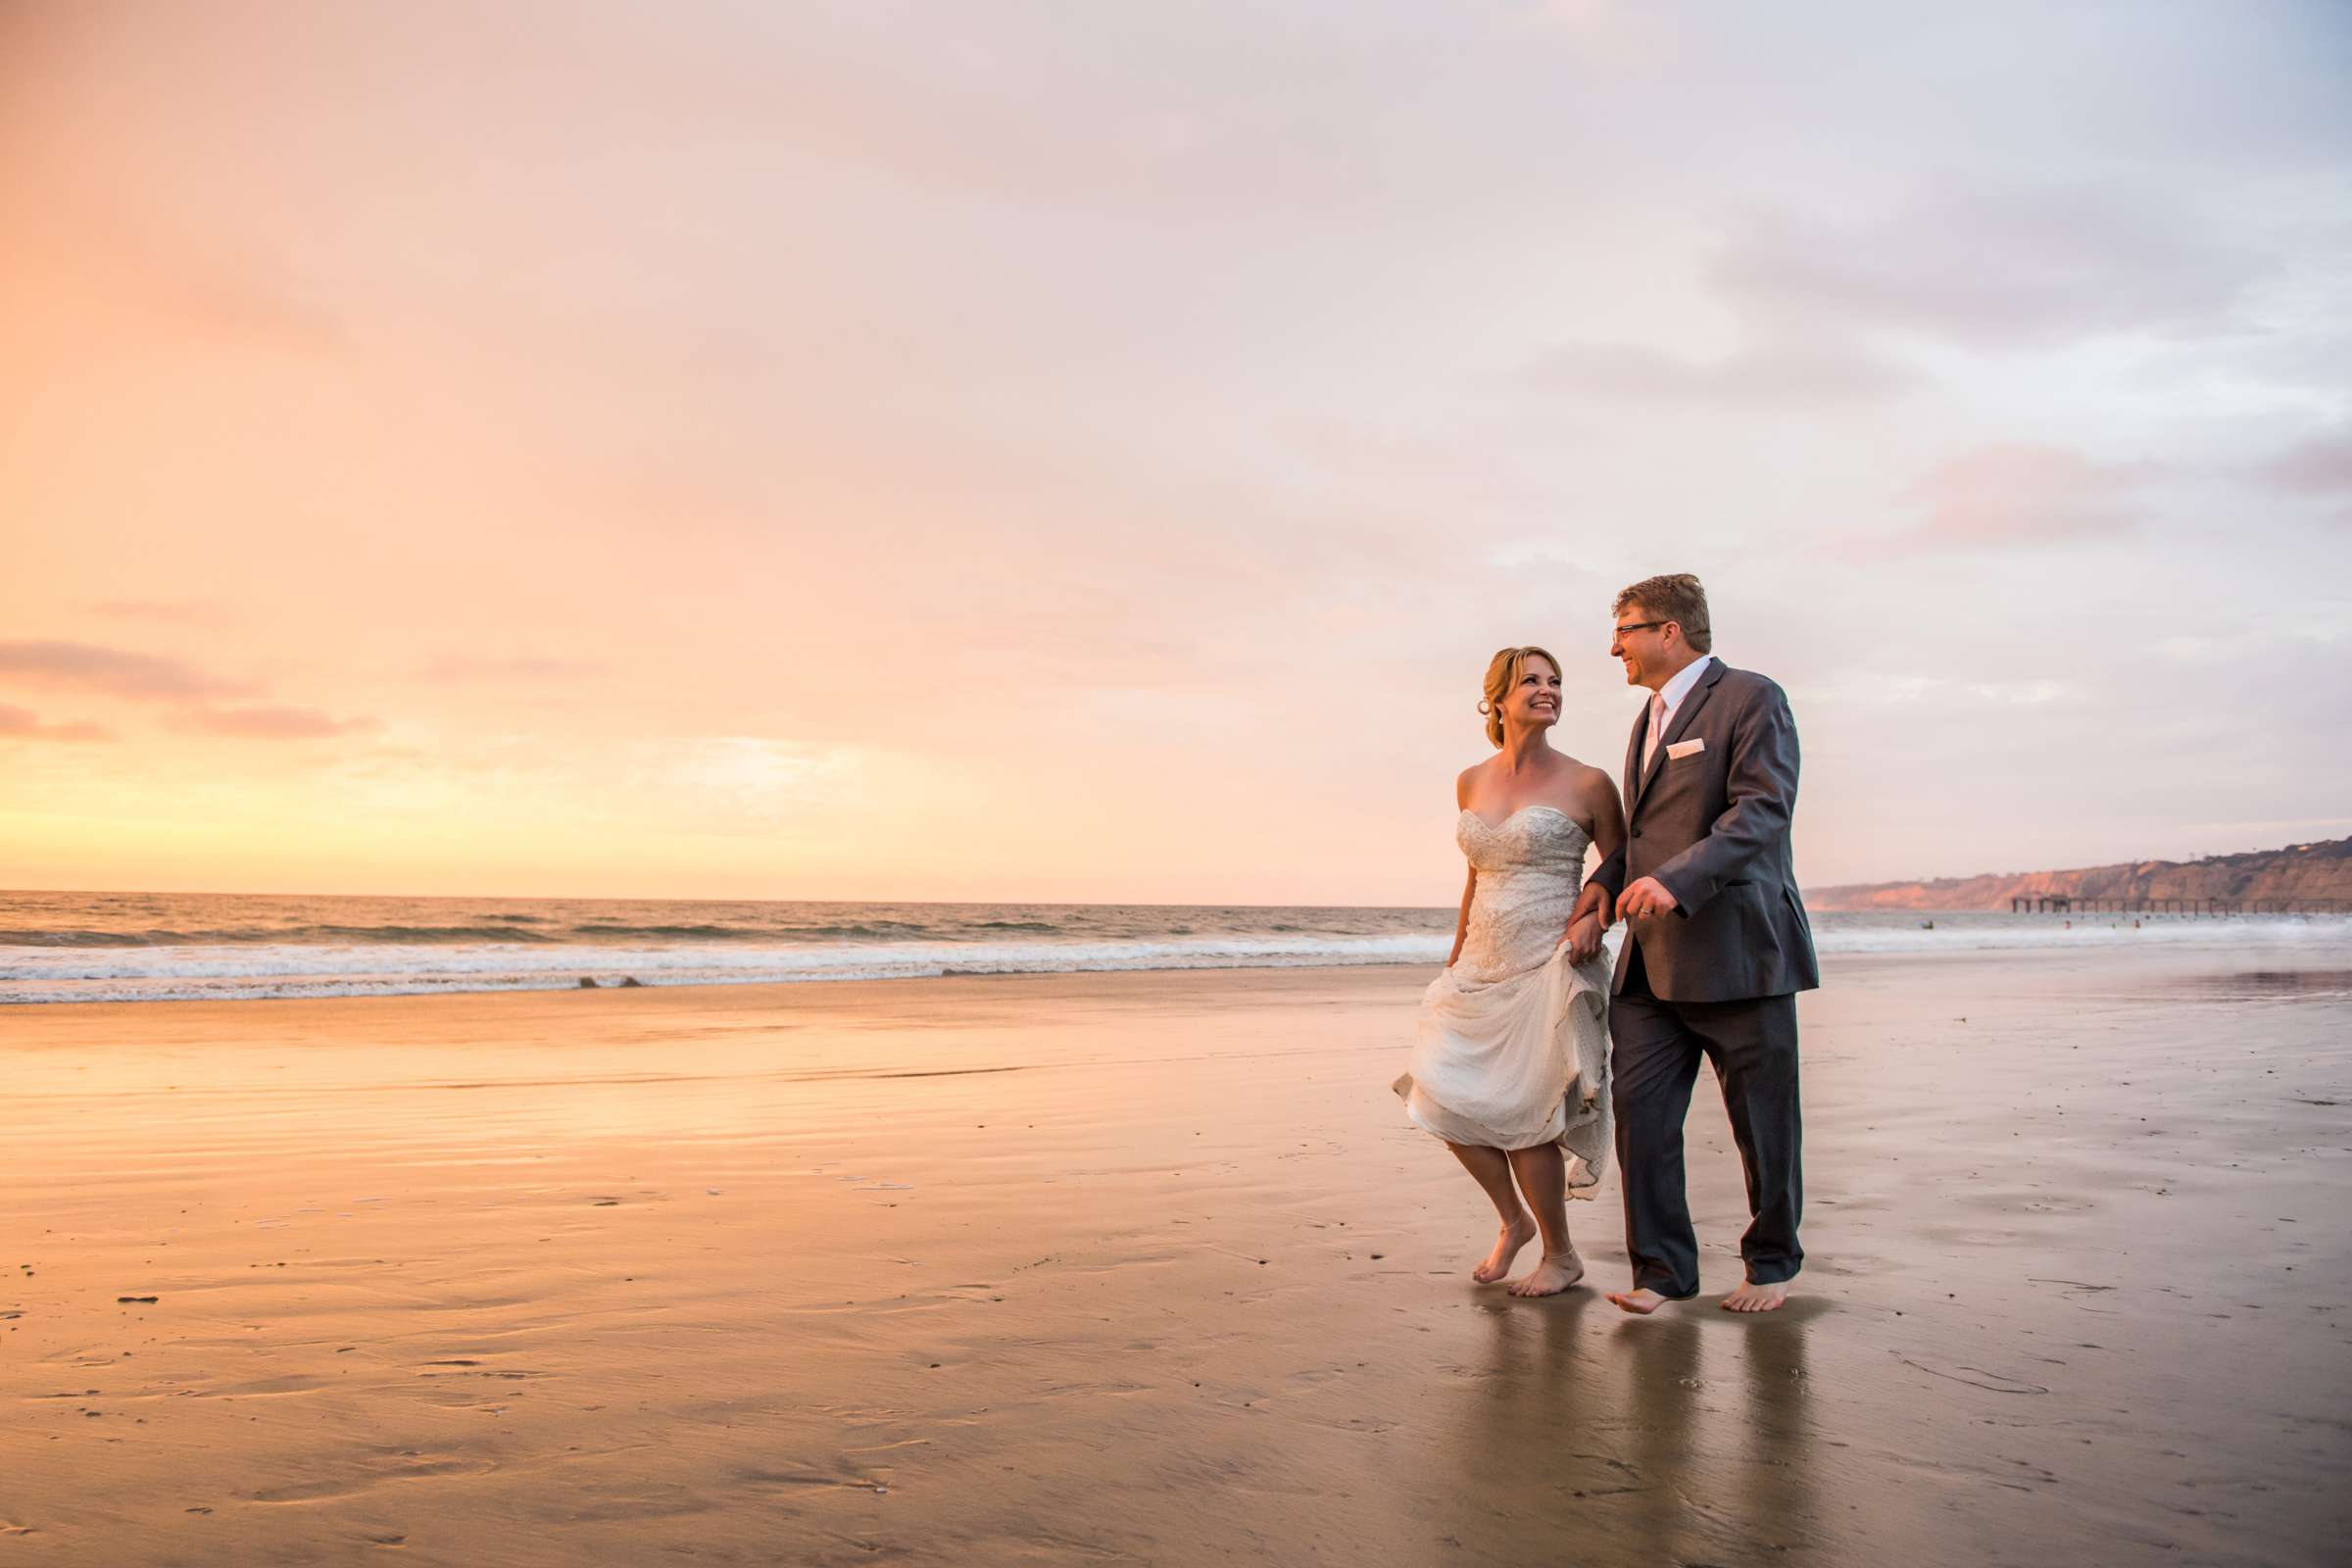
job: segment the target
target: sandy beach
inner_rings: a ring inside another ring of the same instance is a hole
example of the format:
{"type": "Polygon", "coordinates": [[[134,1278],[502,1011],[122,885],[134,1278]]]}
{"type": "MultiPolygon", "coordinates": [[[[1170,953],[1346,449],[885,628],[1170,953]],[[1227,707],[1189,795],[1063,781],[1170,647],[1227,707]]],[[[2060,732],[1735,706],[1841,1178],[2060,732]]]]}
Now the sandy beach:
{"type": "MultiPolygon", "coordinates": [[[[1422,968],[1093,975],[458,997],[17,1007],[0,1014],[10,1095],[0,1262],[0,1564],[329,1563],[863,1562],[2313,1563],[2337,1561],[2352,1516],[2352,1259],[2340,1219],[2352,1173],[2352,960],[2318,944],[2294,951],[1840,959],[1804,1005],[1809,1264],[1790,1308],[1751,1321],[1707,1304],[1736,1282],[1740,1180],[1707,1074],[1693,1109],[1691,1157],[1709,1300],[1633,1321],[1587,1290],[1527,1303],[1467,1280],[1493,1230],[1477,1192],[1393,1100],[1422,968]]],[[[1614,1179],[1570,1214],[1601,1290],[1624,1279],[1614,1179]]]]}

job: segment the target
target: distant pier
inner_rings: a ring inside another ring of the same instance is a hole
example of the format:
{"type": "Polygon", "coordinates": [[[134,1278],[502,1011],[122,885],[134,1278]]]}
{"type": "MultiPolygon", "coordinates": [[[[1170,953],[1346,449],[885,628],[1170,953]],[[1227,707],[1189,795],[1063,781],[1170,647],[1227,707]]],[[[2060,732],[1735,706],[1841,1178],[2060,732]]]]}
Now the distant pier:
{"type": "Polygon", "coordinates": [[[2171,914],[2194,917],[2224,917],[2253,914],[2343,914],[2352,911],[2352,901],[2333,899],[2269,899],[2165,898],[2133,895],[2097,896],[2046,894],[2013,896],[2010,906],[2012,913],[2070,913],[2171,914]]]}

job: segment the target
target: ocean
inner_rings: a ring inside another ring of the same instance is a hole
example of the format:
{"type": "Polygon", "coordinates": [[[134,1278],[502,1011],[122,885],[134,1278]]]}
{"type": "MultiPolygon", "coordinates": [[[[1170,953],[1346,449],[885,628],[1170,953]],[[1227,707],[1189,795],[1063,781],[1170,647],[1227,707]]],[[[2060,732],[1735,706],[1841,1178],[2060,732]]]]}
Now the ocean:
{"type": "MultiPolygon", "coordinates": [[[[653,986],[834,981],[1050,972],[1441,963],[1448,948],[1451,908],[552,900],[23,892],[0,894],[0,1004],[280,998],[576,988],[583,979],[653,986]]],[[[1919,956],[2124,944],[2220,946],[2340,939],[2352,922],[2328,917],[2134,917],[1871,912],[1814,914],[1817,943],[1823,954],[1905,953],[1919,956]]]]}

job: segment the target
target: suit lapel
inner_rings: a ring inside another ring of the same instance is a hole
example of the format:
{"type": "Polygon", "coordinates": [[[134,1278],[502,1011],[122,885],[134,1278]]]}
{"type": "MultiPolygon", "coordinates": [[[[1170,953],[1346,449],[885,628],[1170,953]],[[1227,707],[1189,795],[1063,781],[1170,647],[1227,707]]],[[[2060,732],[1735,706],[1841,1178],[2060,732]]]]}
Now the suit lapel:
{"type": "MultiPolygon", "coordinates": [[[[1668,723],[1653,754],[1647,759],[1628,806],[1628,821],[1664,762],[1669,747],[1681,740],[1711,694],[1713,686],[1720,680],[1726,667],[1720,660],[1713,660],[1710,655],[1710,663],[1693,688],[1687,693],[1668,723]]],[[[1637,724],[1634,756],[1639,756],[1639,748],[1646,727],[1645,710],[1642,722],[1637,724]]]]}
{"type": "Polygon", "coordinates": [[[1712,660],[1710,655],[1710,663],[1692,690],[1688,693],[1661,737],[1660,756],[1664,757],[1665,747],[1679,743],[1710,697],[1714,686],[1721,679],[1726,667],[1721,662],[1712,660]]]}

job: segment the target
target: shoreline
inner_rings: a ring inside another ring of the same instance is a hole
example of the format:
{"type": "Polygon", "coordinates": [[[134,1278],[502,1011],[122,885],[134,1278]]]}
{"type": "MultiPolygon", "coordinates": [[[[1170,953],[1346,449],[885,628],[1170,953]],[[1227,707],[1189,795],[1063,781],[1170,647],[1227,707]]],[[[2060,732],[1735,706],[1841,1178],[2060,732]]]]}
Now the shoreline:
{"type": "MultiPolygon", "coordinates": [[[[1054,967],[1036,961],[999,967],[981,966],[901,974],[877,974],[849,970],[740,978],[664,976],[657,966],[636,965],[659,978],[643,979],[598,960],[613,955],[582,945],[577,963],[550,969],[544,984],[363,986],[226,995],[136,997],[59,995],[0,999],[0,1017],[22,1009],[338,1000],[564,994],[592,991],[724,991],[754,988],[860,985],[1103,974],[1225,974],[1345,970],[1435,969],[1443,956],[1327,958],[1302,956],[1296,961],[1096,963],[1054,967]]],[[[2013,960],[2140,952],[2190,958],[2197,955],[2240,954],[2266,948],[2319,952],[2335,945],[2352,954],[2352,916],[2266,916],[2260,925],[2185,915],[2151,917],[2145,942],[2113,936],[2131,916],[2083,917],[2078,942],[2071,927],[2050,928],[2062,916],[2023,915],[1976,928],[1995,940],[1971,940],[1969,931],[1914,946],[1856,948],[1816,940],[1824,965],[1899,961],[1949,963],[1996,957],[2013,960]],[[2035,942],[1997,939],[2031,932],[2053,939],[2035,942]]],[[[157,949],[24,949],[46,956],[60,952],[169,951],[157,949]]],[[[1906,915],[1905,925],[1886,928],[1876,940],[1886,941],[1914,927],[1906,915]]],[[[269,982],[257,977],[229,984],[260,986],[269,982]]],[[[1611,953],[1622,940],[1622,928],[1611,933],[1611,953]]],[[[1915,927],[1935,931],[1932,919],[1915,927]]]]}

